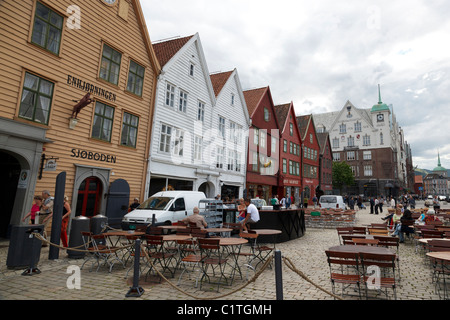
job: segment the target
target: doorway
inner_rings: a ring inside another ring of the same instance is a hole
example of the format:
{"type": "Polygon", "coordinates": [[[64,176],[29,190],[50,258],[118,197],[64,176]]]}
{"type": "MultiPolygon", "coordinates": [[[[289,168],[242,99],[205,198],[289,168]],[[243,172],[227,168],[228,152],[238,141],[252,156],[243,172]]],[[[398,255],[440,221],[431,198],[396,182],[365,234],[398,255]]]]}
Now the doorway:
{"type": "Polygon", "coordinates": [[[0,151],[0,192],[2,196],[0,198],[0,208],[2,208],[0,215],[0,238],[7,237],[8,231],[15,202],[17,189],[21,170],[21,166],[18,160],[13,156],[7,153],[0,151]]]}
{"type": "Polygon", "coordinates": [[[90,218],[97,215],[100,211],[100,207],[102,191],[102,184],[100,180],[96,177],[89,177],[82,182],[78,190],[76,210],[75,216],[84,216],[90,218]]]}

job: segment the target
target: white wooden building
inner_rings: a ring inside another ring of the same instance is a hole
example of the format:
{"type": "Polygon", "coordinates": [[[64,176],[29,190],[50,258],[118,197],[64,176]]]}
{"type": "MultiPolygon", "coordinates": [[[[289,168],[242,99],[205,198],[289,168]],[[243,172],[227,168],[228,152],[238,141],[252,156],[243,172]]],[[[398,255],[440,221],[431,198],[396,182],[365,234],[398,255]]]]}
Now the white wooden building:
{"type": "MultiPolygon", "coordinates": [[[[240,196],[245,186],[245,164],[240,165],[240,171],[235,171],[236,165],[228,167],[228,157],[237,154],[229,152],[233,148],[228,140],[231,121],[248,132],[248,118],[242,110],[246,110],[237,72],[233,73],[216,94],[213,85],[198,32],[192,36],[153,43],[154,49],[162,68],[157,85],[148,172],[146,177],[147,197],[163,190],[185,190],[202,191],[210,198],[222,193],[222,187],[226,184],[238,187],[240,196]],[[219,146],[222,146],[224,153],[222,158],[217,154],[219,146]],[[218,157],[224,165],[219,168],[217,162],[218,157]],[[234,107],[231,99],[234,99],[234,107]]],[[[243,142],[235,147],[245,147],[243,142]]],[[[241,157],[245,162],[244,149],[241,157]]]]}

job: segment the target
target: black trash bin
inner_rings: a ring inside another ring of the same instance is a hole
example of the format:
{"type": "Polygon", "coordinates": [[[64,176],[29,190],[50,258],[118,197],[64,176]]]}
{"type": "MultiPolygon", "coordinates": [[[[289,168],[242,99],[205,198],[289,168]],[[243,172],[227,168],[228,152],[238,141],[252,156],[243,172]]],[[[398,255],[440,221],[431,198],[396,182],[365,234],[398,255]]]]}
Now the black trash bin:
{"type": "Polygon", "coordinates": [[[43,235],[44,225],[14,225],[11,229],[11,234],[7,260],[7,265],[8,269],[22,269],[30,266],[32,262],[32,259],[35,259],[33,264],[35,265],[39,262],[42,244],[42,241],[36,238],[32,233],[38,233],[43,235]]]}
{"type": "Polygon", "coordinates": [[[79,216],[72,219],[69,240],[69,248],[73,248],[77,250],[67,250],[68,256],[70,258],[77,259],[81,259],[85,257],[86,252],[84,252],[85,248],[83,246],[84,242],[82,237],[81,232],[90,232],[90,219],[83,216],[79,216]]]}
{"type": "MultiPolygon", "coordinates": [[[[90,223],[90,230],[94,236],[95,235],[96,235],[107,232],[108,228],[107,229],[108,222],[108,218],[105,216],[101,215],[97,215],[97,216],[92,217],[90,223]]],[[[101,245],[105,245],[104,240],[99,240],[97,243],[101,245]]]]}

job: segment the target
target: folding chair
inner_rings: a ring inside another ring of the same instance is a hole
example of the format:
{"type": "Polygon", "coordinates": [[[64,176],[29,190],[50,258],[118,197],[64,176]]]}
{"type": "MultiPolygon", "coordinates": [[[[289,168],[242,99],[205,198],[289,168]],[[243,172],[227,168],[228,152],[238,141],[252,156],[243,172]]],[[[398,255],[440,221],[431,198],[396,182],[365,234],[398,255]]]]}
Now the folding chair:
{"type": "Polygon", "coordinates": [[[353,234],[353,228],[351,227],[338,227],[336,228],[338,235],[339,239],[339,243],[342,244],[341,238],[344,234],[345,235],[353,234]]]}
{"type": "Polygon", "coordinates": [[[383,287],[385,290],[386,299],[388,299],[388,289],[392,289],[395,301],[397,299],[396,294],[396,288],[397,284],[395,276],[396,263],[395,265],[396,258],[395,254],[360,253],[361,264],[363,271],[363,278],[365,286],[366,299],[368,299],[368,290],[376,290],[381,293],[383,287]]]}
{"type": "MultiPolygon", "coordinates": [[[[162,269],[161,273],[168,271],[172,277],[174,277],[176,265],[174,263],[175,254],[173,253],[166,252],[163,239],[163,236],[157,235],[145,235],[146,243],[146,248],[150,261],[148,261],[148,265],[149,269],[146,274],[146,279],[149,274],[158,263],[162,269]]],[[[161,276],[160,279],[161,282],[161,276]]]]}
{"type": "Polygon", "coordinates": [[[190,239],[186,240],[177,240],[178,251],[179,259],[178,265],[182,265],[183,269],[179,277],[178,281],[178,285],[180,285],[181,280],[184,274],[187,273],[197,271],[198,273],[195,283],[195,288],[197,288],[199,279],[201,274],[201,269],[200,264],[204,257],[200,253],[198,245],[198,241],[194,239],[190,239]]]}
{"type": "Polygon", "coordinates": [[[353,236],[352,240],[353,244],[358,245],[366,245],[377,246],[379,244],[379,240],[375,239],[356,238],[354,238],[353,236]]]}
{"type": "Polygon", "coordinates": [[[396,237],[378,236],[375,235],[374,238],[375,239],[379,240],[378,246],[381,247],[392,248],[396,250],[396,259],[398,271],[399,281],[401,280],[400,264],[399,247],[400,239],[396,237]]]}
{"type": "Polygon", "coordinates": [[[365,227],[358,227],[354,226],[356,227],[352,227],[352,233],[355,234],[361,234],[365,235],[367,232],[367,228],[365,227]]]}
{"type": "Polygon", "coordinates": [[[360,264],[359,260],[358,253],[354,253],[331,251],[325,251],[330,270],[330,278],[332,286],[332,290],[333,294],[336,294],[336,290],[335,287],[337,283],[342,285],[341,294],[343,297],[346,287],[352,286],[356,286],[358,290],[359,297],[361,300],[361,283],[360,264]]]}
{"type": "MultiPolygon", "coordinates": [[[[88,236],[92,245],[87,247],[88,251],[92,252],[93,256],[94,256],[97,263],[97,273],[101,265],[100,266],[100,261],[103,261],[103,265],[109,265],[109,272],[111,272],[115,262],[111,262],[113,261],[120,262],[124,268],[126,267],[123,261],[117,257],[117,253],[118,247],[112,247],[109,245],[105,234],[94,235],[91,233],[82,232],[82,237],[88,236]]],[[[84,262],[83,264],[82,268],[84,266],[84,262]]]]}
{"type": "Polygon", "coordinates": [[[389,233],[390,232],[386,229],[376,228],[369,228],[368,230],[370,235],[386,235],[386,237],[389,233]]]}
{"type": "Polygon", "coordinates": [[[203,258],[201,261],[202,270],[203,274],[200,280],[200,287],[201,289],[204,279],[207,278],[209,283],[211,283],[211,278],[216,277],[216,270],[219,269],[219,278],[217,282],[217,291],[219,291],[220,285],[223,284],[228,285],[227,277],[225,274],[225,268],[227,260],[223,255],[223,251],[221,250],[220,243],[220,239],[212,239],[201,238],[197,239],[198,243],[199,243],[200,253],[203,258]],[[221,282],[225,279],[225,283],[221,282]],[[212,273],[208,272],[212,270],[212,273]]]}

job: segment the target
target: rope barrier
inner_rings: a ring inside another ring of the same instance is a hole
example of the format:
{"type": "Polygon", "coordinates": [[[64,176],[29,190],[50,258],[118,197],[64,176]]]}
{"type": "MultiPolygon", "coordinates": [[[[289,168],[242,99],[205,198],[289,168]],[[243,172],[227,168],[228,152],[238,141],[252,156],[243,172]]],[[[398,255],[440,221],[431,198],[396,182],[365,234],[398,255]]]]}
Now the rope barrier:
{"type": "MultiPolygon", "coordinates": [[[[192,294],[181,289],[164,276],[154,265],[151,258],[148,253],[145,249],[144,245],[141,245],[141,253],[143,252],[146,259],[149,263],[151,267],[155,270],[158,275],[172,287],[178,291],[192,298],[199,300],[213,300],[220,299],[233,294],[244,289],[246,287],[252,283],[254,283],[273,261],[274,257],[270,256],[264,263],[260,270],[254,274],[254,276],[243,285],[228,293],[221,295],[213,297],[199,297],[192,294]]],[[[304,273],[297,269],[291,259],[283,256],[282,259],[286,266],[292,271],[297,274],[303,279],[325,293],[339,300],[343,300],[342,297],[336,295],[323,288],[315,283],[304,274],[304,273]]],[[[70,250],[81,252],[85,252],[90,253],[97,252],[94,250],[81,250],[76,247],[71,248],[58,245],[52,243],[46,239],[39,233],[32,233],[36,238],[53,246],[55,246],[61,249],[70,250]]],[[[133,246],[133,244],[128,245],[120,247],[116,247],[114,250],[118,251],[129,248],[133,246]]],[[[98,252],[102,253],[102,250],[98,250],[98,252]]]]}

